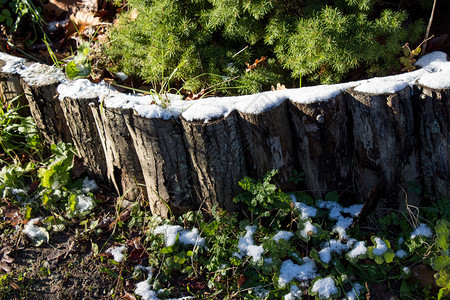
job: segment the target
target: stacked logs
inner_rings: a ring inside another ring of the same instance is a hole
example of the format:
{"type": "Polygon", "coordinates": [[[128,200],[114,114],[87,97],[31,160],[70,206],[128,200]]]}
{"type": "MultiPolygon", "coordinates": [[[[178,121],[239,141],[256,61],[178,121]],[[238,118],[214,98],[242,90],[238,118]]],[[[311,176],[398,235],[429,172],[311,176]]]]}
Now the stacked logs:
{"type": "Polygon", "coordinates": [[[18,75],[0,72],[0,83],[2,98],[5,102],[23,93],[29,104],[30,111],[44,140],[50,144],[60,141],[73,142],[91,176],[114,187],[119,194],[132,201],[140,197],[147,199],[154,214],[166,216],[204,207],[211,208],[216,205],[228,210],[237,209],[232,200],[241,190],[237,182],[245,176],[259,178],[272,169],[280,170],[275,179],[279,187],[289,191],[306,189],[318,199],[330,191],[336,191],[356,202],[374,201],[379,208],[405,208],[405,204],[418,205],[425,193],[433,200],[448,198],[450,187],[449,148],[449,89],[436,90],[423,86],[406,87],[398,92],[378,95],[359,92],[352,88],[332,98],[307,104],[299,104],[287,99],[278,106],[258,114],[251,114],[234,111],[228,115],[205,123],[204,120],[186,120],[183,116],[167,119],[142,117],[131,109],[111,108],[105,107],[97,96],[59,99],[57,91],[58,80],[31,84],[18,75]],[[304,173],[303,181],[298,183],[291,181],[293,170],[304,173]],[[409,185],[423,186],[421,194],[408,193],[409,185]]]}

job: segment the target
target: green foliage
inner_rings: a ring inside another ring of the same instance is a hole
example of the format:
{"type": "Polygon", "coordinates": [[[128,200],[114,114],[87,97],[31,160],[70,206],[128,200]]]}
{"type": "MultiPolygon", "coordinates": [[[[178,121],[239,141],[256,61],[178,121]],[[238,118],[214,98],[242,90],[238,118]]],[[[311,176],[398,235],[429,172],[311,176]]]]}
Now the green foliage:
{"type": "Polygon", "coordinates": [[[85,78],[89,76],[91,72],[91,66],[89,58],[90,44],[89,42],[84,42],[78,47],[76,56],[72,60],[68,62],[65,68],[65,73],[70,79],[74,79],[85,78]]]}
{"type": "Polygon", "coordinates": [[[16,106],[14,104],[15,100],[12,100],[5,109],[0,107],[0,142],[1,150],[15,160],[17,157],[17,153],[28,153],[29,155],[38,154],[42,149],[42,145],[35,125],[31,117],[22,117],[18,112],[24,107],[16,106]]]}
{"type": "Polygon", "coordinates": [[[431,265],[433,269],[437,272],[435,276],[436,280],[436,283],[440,288],[438,295],[438,299],[444,299],[450,292],[450,256],[449,249],[448,245],[450,240],[450,221],[443,219],[438,222],[435,229],[436,233],[435,243],[438,249],[438,256],[433,257],[431,260],[431,265]]]}
{"type": "Polygon", "coordinates": [[[30,20],[33,28],[36,33],[36,27],[38,27],[42,33],[43,31],[41,25],[43,21],[41,14],[41,7],[34,4],[32,0],[0,0],[0,23],[5,24],[10,32],[14,32],[18,29],[20,24],[23,24],[26,20],[30,20]]]}
{"type": "Polygon", "coordinates": [[[276,169],[267,173],[262,180],[258,180],[258,181],[248,177],[244,177],[239,183],[239,184],[245,192],[241,193],[232,200],[236,203],[242,203],[246,204],[251,214],[250,222],[253,222],[254,218],[259,221],[266,221],[270,221],[272,228],[280,228],[282,220],[293,210],[290,205],[291,199],[287,194],[278,189],[275,185],[270,183],[270,181],[277,173],[276,169]]]}
{"type": "Polygon", "coordinates": [[[118,24],[110,31],[110,43],[104,48],[111,61],[115,63],[117,68],[128,74],[141,77],[157,86],[168,80],[168,75],[177,68],[172,80],[177,84],[194,93],[213,86],[222,85],[216,91],[226,95],[235,91],[239,93],[253,93],[268,89],[280,82],[290,83],[294,79],[305,77],[311,82],[332,83],[339,82],[345,74],[358,67],[365,67],[367,75],[383,75],[400,66],[398,59],[403,44],[407,41],[413,42],[418,39],[425,26],[420,20],[405,27],[408,16],[405,10],[394,11],[390,6],[366,0],[331,1],[301,1],[251,0],[239,2],[224,0],[143,1],[129,0],[129,9],[120,16],[118,24]],[[263,63],[257,63],[254,68],[249,68],[253,61],[263,56],[269,58],[263,63]]]}

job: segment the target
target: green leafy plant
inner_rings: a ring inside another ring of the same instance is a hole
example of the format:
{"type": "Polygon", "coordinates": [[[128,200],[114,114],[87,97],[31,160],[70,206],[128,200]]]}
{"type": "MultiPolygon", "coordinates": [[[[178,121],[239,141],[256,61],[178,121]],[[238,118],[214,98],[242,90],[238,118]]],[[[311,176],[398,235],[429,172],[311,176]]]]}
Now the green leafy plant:
{"type": "Polygon", "coordinates": [[[431,259],[431,265],[433,269],[437,272],[435,276],[436,280],[436,283],[440,288],[438,295],[438,299],[443,299],[449,295],[450,291],[450,263],[449,246],[448,246],[450,238],[450,222],[444,219],[437,222],[435,229],[436,231],[436,235],[435,242],[439,252],[437,256],[436,256],[431,259]]]}
{"type": "Polygon", "coordinates": [[[0,17],[0,23],[5,23],[10,32],[14,32],[18,30],[21,23],[26,19],[31,21],[32,27],[35,33],[37,33],[36,27],[38,28],[40,33],[46,35],[42,27],[43,19],[41,13],[41,7],[34,4],[32,0],[0,0],[0,8],[1,12],[0,17]]]}
{"type": "Polygon", "coordinates": [[[91,72],[91,65],[89,57],[90,47],[90,42],[84,42],[77,48],[77,53],[72,60],[68,62],[65,68],[65,73],[70,79],[74,79],[85,78],[89,76],[91,72]]]}

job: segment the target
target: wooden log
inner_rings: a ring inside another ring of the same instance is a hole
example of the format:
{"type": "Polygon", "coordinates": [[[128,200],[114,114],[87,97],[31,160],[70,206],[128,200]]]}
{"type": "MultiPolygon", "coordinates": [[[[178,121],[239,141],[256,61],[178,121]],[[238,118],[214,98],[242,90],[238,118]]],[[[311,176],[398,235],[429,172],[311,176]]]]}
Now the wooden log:
{"type": "Polygon", "coordinates": [[[53,67],[37,63],[29,66],[30,71],[24,73],[21,77],[20,83],[23,88],[25,96],[28,101],[31,114],[35,122],[37,128],[40,133],[42,139],[49,144],[55,144],[59,142],[70,142],[71,138],[70,131],[60,103],[58,99],[57,87],[63,77],[62,72],[53,67]]]}
{"type": "Polygon", "coordinates": [[[356,185],[362,199],[366,199],[372,190],[381,191],[378,208],[406,208],[406,199],[410,205],[419,205],[420,196],[407,193],[407,188],[410,183],[420,182],[417,139],[414,132],[415,127],[411,96],[411,88],[407,87],[396,93],[378,95],[359,92],[352,88],[348,92],[348,102],[351,110],[355,152],[354,173],[356,185]]]}
{"type": "Polygon", "coordinates": [[[107,170],[107,175],[109,182],[111,182],[119,195],[123,195],[124,199],[131,201],[135,201],[141,199],[147,199],[147,195],[145,189],[145,183],[144,178],[137,154],[130,134],[124,116],[133,112],[129,109],[124,109],[100,107],[98,102],[92,102],[91,108],[105,155],[107,170]]]}
{"type": "Polygon", "coordinates": [[[68,97],[66,97],[60,101],[62,110],[63,110],[72,138],[72,142],[77,151],[77,155],[83,159],[84,165],[87,169],[89,175],[101,182],[107,183],[107,171],[106,160],[98,130],[91,110],[88,104],[97,102],[99,98],[89,99],[75,99],[68,97]]]}
{"type": "Polygon", "coordinates": [[[450,100],[449,98],[450,88],[444,89],[432,89],[422,85],[415,85],[415,98],[417,119],[416,123],[419,133],[419,141],[420,163],[424,187],[426,191],[434,201],[438,199],[450,199],[450,167],[449,163],[450,153],[450,139],[449,135],[450,131],[450,100]]]}
{"type": "Polygon", "coordinates": [[[281,105],[259,114],[251,114],[239,112],[240,116],[240,133],[242,144],[248,175],[254,178],[261,178],[267,172],[276,168],[279,172],[274,179],[275,183],[286,190],[293,190],[295,186],[291,180],[293,168],[298,170],[297,156],[295,154],[293,136],[291,130],[291,126],[288,114],[288,101],[284,101],[281,105]]]}
{"type": "Polygon", "coordinates": [[[243,190],[237,184],[247,173],[242,143],[239,132],[238,121],[239,116],[237,112],[233,111],[227,117],[205,123],[202,121],[188,121],[181,116],[181,120],[184,130],[184,138],[186,149],[189,155],[189,160],[192,167],[192,173],[197,194],[199,198],[210,209],[215,205],[230,211],[236,210],[237,206],[232,201],[233,197],[243,190]]]}
{"type": "Polygon", "coordinates": [[[342,93],[337,96],[328,100],[305,104],[290,102],[289,111],[290,116],[294,133],[295,147],[298,158],[300,171],[304,173],[305,188],[312,193],[316,199],[324,197],[328,191],[351,192],[351,181],[352,140],[349,130],[349,122],[346,102],[342,93]]]}
{"type": "Polygon", "coordinates": [[[125,120],[132,139],[137,156],[140,162],[146,186],[149,203],[152,213],[162,216],[167,217],[171,214],[178,215],[196,207],[196,203],[195,196],[192,192],[192,183],[190,171],[188,167],[187,155],[183,144],[182,129],[178,120],[174,119],[146,118],[140,116],[136,114],[124,114],[125,120]]]}
{"type": "Polygon", "coordinates": [[[4,108],[10,104],[23,107],[20,111],[18,112],[23,116],[29,116],[30,112],[29,108],[24,106],[28,105],[27,99],[25,98],[23,89],[20,83],[20,74],[16,73],[5,72],[1,71],[6,64],[6,61],[0,59],[0,87],[1,103],[4,108]],[[12,103],[12,100],[16,101],[16,103],[12,103]]]}

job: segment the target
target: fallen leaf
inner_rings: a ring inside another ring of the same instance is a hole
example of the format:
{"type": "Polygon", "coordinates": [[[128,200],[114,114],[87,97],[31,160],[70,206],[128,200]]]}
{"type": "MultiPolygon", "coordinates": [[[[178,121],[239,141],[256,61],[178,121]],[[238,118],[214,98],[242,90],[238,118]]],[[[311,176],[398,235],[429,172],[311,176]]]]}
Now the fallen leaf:
{"type": "Polygon", "coordinates": [[[128,300],[136,300],[136,297],[132,294],[128,292],[124,292],[126,293],[119,299],[128,300]]]}
{"type": "Polygon", "coordinates": [[[11,251],[11,249],[9,248],[3,248],[0,252],[1,255],[2,253],[2,257],[0,260],[0,270],[2,270],[8,273],[12,270],[11,266],[8,266],[15,260],[12,258],[8,256],[10,255],[8,255],[11,251]]]}
{"type": "Polygon", "coordinates": [[[240,288],[247,280],[247,279],[245,275],[241,274],[238,279],[237,284],[240,288]]]}
{"type": "Polygon", "coordinates": [[[8,205],[10,206],[5,207],[3,211],[3,214],[6,218],[7,223],[9,221],[12,226],[15,226],[19,224],[24,223],[24,220],[20,214],[18,206],[14,206],[8,205]]]}

